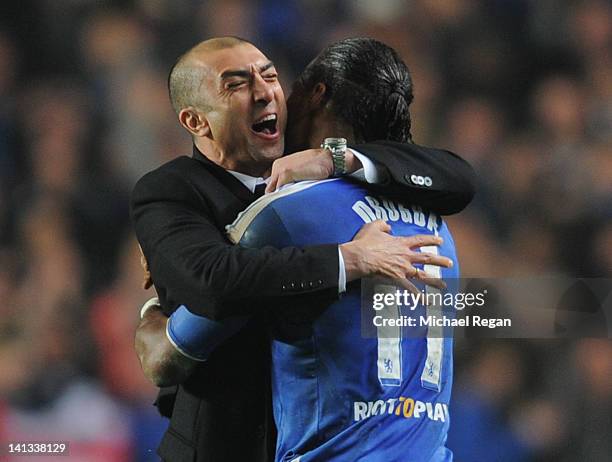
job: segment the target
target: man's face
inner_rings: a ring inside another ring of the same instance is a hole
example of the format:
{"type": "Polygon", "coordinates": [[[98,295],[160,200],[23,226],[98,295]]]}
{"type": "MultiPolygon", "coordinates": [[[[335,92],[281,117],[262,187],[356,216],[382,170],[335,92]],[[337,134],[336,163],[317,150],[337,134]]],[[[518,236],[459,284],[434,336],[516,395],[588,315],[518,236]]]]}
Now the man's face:
{"type": "Polygon", "coordinates": [[[227,157],[244,166],[253,166],[268,165],[282,155],[284,147],[284,132],[286,124],[287,114],[285,99],[275,68],[271,61],[254,46],[246,43],[229,48],[208,52],[206,59],[206,73],[202,85],[206,85],[211,109],[206,115],[210,126],[212,137],[227,157]]]}

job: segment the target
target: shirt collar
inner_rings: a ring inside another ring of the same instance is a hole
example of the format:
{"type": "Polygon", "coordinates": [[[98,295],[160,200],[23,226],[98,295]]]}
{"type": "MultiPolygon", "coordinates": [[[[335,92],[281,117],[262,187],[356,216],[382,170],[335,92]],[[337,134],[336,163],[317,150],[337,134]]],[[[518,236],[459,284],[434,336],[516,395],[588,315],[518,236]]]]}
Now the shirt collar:
{"type": "Polygon", "coordinates": [[[267,184],[266,180],[262,177],[255,177],[238,172],[224,169],[224,168],[213,162],[201,153],[195,145],[193,147],[193,157],[208,164],[212,166],[217,170],[229,173],[242,183],[251,193],[255,193],[255,187],[260,184],[267,184]]]}
{"type": "Polygon", "coordinates": [[[250,192],[254,193],[256,186],[262,184],[267,184],[263,177],[255,177],[238,172],[229,170],[226,171],[239,180],[250,192]]]}

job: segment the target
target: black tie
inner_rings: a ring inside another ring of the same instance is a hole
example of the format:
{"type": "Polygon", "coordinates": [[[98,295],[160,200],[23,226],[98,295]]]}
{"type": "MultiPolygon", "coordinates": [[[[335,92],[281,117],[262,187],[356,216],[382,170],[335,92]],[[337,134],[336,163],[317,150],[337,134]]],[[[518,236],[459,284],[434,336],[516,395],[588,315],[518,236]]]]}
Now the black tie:
{"type": "Polygon", "coordinates": [[[258,198],[264,195],[265,191],[267,185],[264,183],[262,183],[257,185],[256,184],[254,192],[255,198],[258,198]]]}

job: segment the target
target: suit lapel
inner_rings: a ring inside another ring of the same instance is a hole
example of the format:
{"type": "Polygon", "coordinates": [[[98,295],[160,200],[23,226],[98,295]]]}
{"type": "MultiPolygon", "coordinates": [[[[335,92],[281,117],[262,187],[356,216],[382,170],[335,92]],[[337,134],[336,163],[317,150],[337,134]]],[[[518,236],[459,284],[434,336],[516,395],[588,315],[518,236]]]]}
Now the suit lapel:
{"type": "Polygon", "coordinates": [[[204,164],[208,171],[224,185],[241,201],[245,203],[245,206],[249,204],[255,200],[255,196],[235,177],[229,173],[223,168],[207,158],[194,146],[193,149],[193,158],[204,164]]]}

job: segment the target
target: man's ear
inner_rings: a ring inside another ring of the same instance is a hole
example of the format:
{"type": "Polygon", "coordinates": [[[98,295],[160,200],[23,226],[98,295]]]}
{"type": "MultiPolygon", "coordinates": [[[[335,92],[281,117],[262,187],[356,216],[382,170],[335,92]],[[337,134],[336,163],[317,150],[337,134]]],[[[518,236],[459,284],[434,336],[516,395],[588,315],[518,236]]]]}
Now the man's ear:
{"type": "Polygon", "coordinates": [[[180,124],[194,136],[201,137],[208,137],[211,133],[209,122],[202,112],[191,106],[183,109],[179,112],[178,116],[180,124]]]}
{"type": "Polygon", "coordinates": [[[316,84],[311,92],[310,99],[311,104],[314,109],[318,108],[322,106],[327,101],[326,94],[326,85],[321,82],[316,84]]]}

